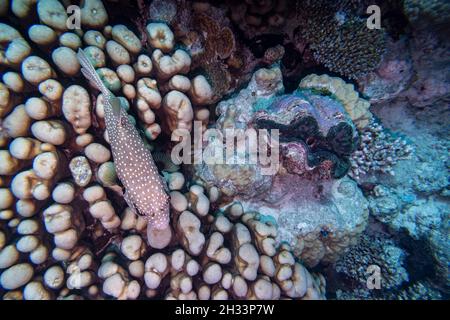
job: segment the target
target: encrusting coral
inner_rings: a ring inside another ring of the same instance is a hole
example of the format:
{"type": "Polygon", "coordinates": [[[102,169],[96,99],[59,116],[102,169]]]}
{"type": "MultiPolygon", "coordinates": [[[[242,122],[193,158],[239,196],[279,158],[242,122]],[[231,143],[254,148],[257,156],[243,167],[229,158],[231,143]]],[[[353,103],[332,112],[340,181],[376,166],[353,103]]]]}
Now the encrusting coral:
{"type": "Polygon", "coordinates": [[[397,41],[390,41],[385,54],[378,68],[368,75],[357,80],[360,91],[374,104],[401,102],[405,101],[415,107],[420,108],[439,105],[447,106],[450,94],[450,82],[446,76],[448,72],[447,53],[450,46],[447,35],[427,24],[428,28],[420,28],[420,24],[411,24],[412,32],[411,37],[404,37],[397,41]]]}
{"type": "Polygon", "coordinates": [[[369,109],[370,107],[370,103],[364,99],[360,97],[354,86],[337,77],[331,77],[325,74],[321,75],[311,74],[302,79],[299,85],[299,88],[304,89],[310,89],[324,95],[331,95],[342,104],[352,120],[359,129],[362,129],[366,127],[372,118],[372,114],[369,109]]]}

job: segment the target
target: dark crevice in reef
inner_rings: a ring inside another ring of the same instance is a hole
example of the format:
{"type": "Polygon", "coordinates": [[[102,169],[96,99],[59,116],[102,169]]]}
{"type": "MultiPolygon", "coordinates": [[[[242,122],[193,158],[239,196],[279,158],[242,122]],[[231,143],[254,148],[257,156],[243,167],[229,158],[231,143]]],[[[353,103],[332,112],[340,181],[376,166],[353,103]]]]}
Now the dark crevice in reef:
{"type": "Polygon", "coordinates": [[[407,234],[407,230],[401,230],[396,236],[399,243],[409,254],[406,259],[406,268],[409,274],[410,282],[433,278],[436,274],[436,270],[434,261],[434,257],[431,255],[428,244],[426,239],[420,239],[416,240],[407,234]]]}
{"type": "Polygon", "coordinates": [[[298,88],[298,83],[304,75],[305,63],[304,58],[305,50],[302,52],[298,51],[294,44],[291,42],[284,45],[285,53],[282,59],[281,64],[282,73],[287,75],[284,77],[283,82],[286,91],[289,92],[293,91],[298,88]],[[292,70],[297,70],[301,72],[292,72],[292,70]]]}
{"type": "Polygon", "coordinates": [[[265,34],[263,35],[259,35],[251,39],[249,39],[248,46],[251,51],[256,58],[262,58],[267,49],[274,47],[278,45],[282,45],[284,42],[284,36],[279,34],[265,34]]]}

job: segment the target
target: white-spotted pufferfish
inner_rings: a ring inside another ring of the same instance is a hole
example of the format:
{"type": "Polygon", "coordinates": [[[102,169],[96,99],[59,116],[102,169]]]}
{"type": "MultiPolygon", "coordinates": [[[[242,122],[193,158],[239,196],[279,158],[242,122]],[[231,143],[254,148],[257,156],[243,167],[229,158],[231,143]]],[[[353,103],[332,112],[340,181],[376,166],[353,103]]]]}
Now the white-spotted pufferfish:
{"type": "Polygon", "coordinates": [[[104,84],[95,70],[93,66],[82,49],[79,49],[77,55],[82,67],[81,72],[86,78],[102,92],[104,99],[104,109],[106,128],[112,151],[113,159],[117,175],[125,189],[124,198],[130,208],[137,214],[144,217],[148,222],[150,227],[158,230],[162,230],[167,228],[169,224],[169,197],[167,193],[166,187],[159,174],[150,151],[145,145],[139,133],[133,124],[129,119],[127,112],[121,106],[120,99],[115,96],[104,84]]]}

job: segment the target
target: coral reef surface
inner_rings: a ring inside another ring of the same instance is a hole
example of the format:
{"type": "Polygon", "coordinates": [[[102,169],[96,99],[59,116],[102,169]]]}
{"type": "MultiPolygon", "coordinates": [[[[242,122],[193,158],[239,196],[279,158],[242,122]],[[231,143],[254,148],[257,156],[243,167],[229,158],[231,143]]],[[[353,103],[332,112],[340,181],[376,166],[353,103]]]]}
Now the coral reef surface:
{"type": "Polygon", "coordinates": [[[180,300],[370,299],[423,300],[449,299],[450,138],[450,72],[449,48],[450,4],[444,0],[294,0],[212,0],[0,0],[0,298],[4,300],[120,300],[153,299],[180,300]],[[150,212],[135,205],[138,201],[164,205],[150,212]],[[154,221],[158,215],[164,217],[155,229],[154,221]]]}

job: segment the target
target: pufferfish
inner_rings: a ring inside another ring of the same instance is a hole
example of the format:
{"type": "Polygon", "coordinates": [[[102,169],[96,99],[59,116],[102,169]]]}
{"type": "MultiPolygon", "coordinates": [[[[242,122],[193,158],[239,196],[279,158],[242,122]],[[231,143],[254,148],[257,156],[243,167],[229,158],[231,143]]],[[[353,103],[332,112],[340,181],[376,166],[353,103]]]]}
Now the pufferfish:
{"type": "Polygon", "coordinates": [[[113,159],[117,174],[125,189],[124,198],[128,206],[137,214],[145,218],[148,222],[150,228],[160,230],[166,229],[169,224],[169,198],[166,185],[162,181],[150,151],[145,145],[137,130],[130,120],[126,111],[121,106],[120,99],[115,96],[104,84],[95,70],[93,66],[82,49],[79,49],[77,55],[82,67],[81,72],[98,90],[102,92],[104,99],[104,108],[106,128],[112,151],[113,159]]]}

